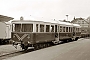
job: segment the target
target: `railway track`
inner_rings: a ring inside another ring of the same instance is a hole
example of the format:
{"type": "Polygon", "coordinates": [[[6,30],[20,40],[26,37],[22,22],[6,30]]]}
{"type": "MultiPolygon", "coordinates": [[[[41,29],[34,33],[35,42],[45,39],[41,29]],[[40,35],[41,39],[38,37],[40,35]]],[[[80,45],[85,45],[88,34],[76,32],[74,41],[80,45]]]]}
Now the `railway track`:
{"type": "MultiPolygon", "coordinates": [[[[3,54],[0,55],[0,60],[6,59],[12,57],[17,56],[23,54],[30,52],[37,51],[33,49],[29,49],[25,51],[20,51],[14,52],[3,54]]],[[[40,49],[36,49],[39,50],[40,50],[40,49]]],[[[51,47],[50,45],[49,47],[51,47]]],[[[45,48],[47,48],[46,46],[45,48]]],[[[42,49],[44,48],[40,48],[42,49]]]]}
{"type": "Polygon", "coordinates": [[[2,55],[0,55],[0,60],[6,59],[12,57],[17,56],[23,54],[34,51],[35,50],[29,49],[26,51],[20,51],[9,53],[2,55]]]}
{"type": "MultiPolygon", "coordinates": [[[[46,47],[38,49],[37,50],[31,49],[29,49],[25,51],[20,51],[9,53],[4,54],[0,55],[0,60],[6,59],[12,57],[16,56],[30,52],[36,51],[41,49],[48,48],[46,47]]],[[[47,47],[51,47],[53,46],[49,46],[47,47]]]]}
{"type": "Polygon", "coordinates": [[[9,53],[2,55],[0,55],[0,60],[6,59],[7,58],[17,56],[17,55],[24,54],[24,52],[19,51],[17,52],[9,53]]]}

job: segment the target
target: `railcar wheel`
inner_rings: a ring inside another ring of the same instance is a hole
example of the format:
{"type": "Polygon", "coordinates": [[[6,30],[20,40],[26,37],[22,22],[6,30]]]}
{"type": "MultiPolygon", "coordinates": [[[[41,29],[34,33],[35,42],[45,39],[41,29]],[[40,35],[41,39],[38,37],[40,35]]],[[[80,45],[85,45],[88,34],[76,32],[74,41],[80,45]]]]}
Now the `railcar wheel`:
{"type": "Polygon", "coordinates": [[[47,43],[47,47],[49,47],[49,43],[47,43]]]}
{"type": "Polygon", "coordinates": [[[43,48],[46,48],[46,44],[44,42],[43,48]]]}
{"type": "Polygon", "coordinates": [[[34,50],[36,50],[40,49],[40,45],[39,44],[35,44],[34,46],[34,50]]]}
{"type": "Polygon", "coordinates": [[[26,51],[28,48],[28,46],[26,46],[23,44],[21,44],[21,46],[22,50],[26,51]]]}
{"type": "Polygon", "coordinates": [[[75,42],[76,41],[80,38],[76,37],[78,38],[75,38],[75,42]]]}
{"type": "Polygon", "coordinates": [[[43,47],[43,44],[40,44],[40,49],[44,48],[43,47]]]}
{"type": "Polygon", "coordinates": [[[73,41],[72,40],[71,37],[68,41],[69,42],[73,41]]]}
{"type": "Polygon", "coordinates": [[[48,47],[48,43],[46,43],[46,47],[48,47]]]}
{"type": "Polygon", "coordinates": [[[36,50],[40,49],[39,48],[39,45],[37,43],[36,45],[36,50]]]}
{"type": "Polygon", "coordinates": [[[69,41],[67,40],[63,41],[66,43],[69,41]]]}
{"type": "Polygon", "coordinates": [[[24,51],[28,50],[28,47],[24,47],[24,51]]]}

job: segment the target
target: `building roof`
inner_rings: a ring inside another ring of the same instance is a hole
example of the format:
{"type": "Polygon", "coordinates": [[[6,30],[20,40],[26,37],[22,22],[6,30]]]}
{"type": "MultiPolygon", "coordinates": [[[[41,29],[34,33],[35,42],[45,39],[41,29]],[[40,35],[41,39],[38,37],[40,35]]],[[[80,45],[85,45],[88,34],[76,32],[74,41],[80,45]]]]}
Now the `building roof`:
{"type": "Polygon", "coordinates": [[[88,25],[89,23],[88,19],[80,18],[73,18],[75,19],[70,22],[73,23],[79,20],[82,20],[85,21],[88,25]]]}
{"type": "Polygon", "coordinates": [[[6,22],[14,19],[14,18],[6,16],[0,15],[0,21],[5,21],[6,22]]]}
{"type": "Polygon", "coordinates": [[[78,20],[84,20],[84,18],[73,18],[75,19],[70,22],[72,23],[78,20]]]}

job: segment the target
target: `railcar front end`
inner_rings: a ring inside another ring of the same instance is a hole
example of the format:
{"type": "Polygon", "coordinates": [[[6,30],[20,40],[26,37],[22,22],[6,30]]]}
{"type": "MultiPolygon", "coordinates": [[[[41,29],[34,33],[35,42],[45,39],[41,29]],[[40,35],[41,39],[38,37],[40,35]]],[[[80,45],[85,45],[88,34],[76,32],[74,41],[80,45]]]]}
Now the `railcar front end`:
{"type": "Polygon", "coordinates": [[[33,24],[23,24],[17,23],[19,24],[15,23],[17,24],[13,23],[12,26],[13,27],[12,30],[11,36],[12,35],[11,37],[13,41],[13,45],[18,45],[19,43],[22,49],[27,49],[29,45],[34,44],[33,37],[33,31],[32,33],[33,29],[33,24]]]}
{"type": "Polygon", "coordinates": [[[32,33],[22,32],[12,32],[12,36],[13,44],[17,44],[15,45],[20,44],[22,48],[23,49],[24,49],[29,46],[29,45],[34,44],[33,38],[33,34],[32,33]]]}
{"type": "Polygon", "coordinates": [[[81,26],[77,24],[73,24],[73,40],[77,40],[75,41],[79,40],[77,39],[81,37],[81,26]]]}

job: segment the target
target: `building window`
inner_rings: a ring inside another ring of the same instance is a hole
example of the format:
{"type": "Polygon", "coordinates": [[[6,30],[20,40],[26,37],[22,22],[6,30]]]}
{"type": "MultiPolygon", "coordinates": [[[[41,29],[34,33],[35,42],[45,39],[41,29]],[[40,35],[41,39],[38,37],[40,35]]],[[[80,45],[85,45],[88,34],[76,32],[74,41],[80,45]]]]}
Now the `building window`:
{"type": "Polygon", "coordinates": [[[82,21],[82,24],[84,24],[84,21],[82,21]]]}
{"type": "Polygon", "coordinates": [[[79,24],[82,22],[78,21],[78,25],[79,24]]]}

